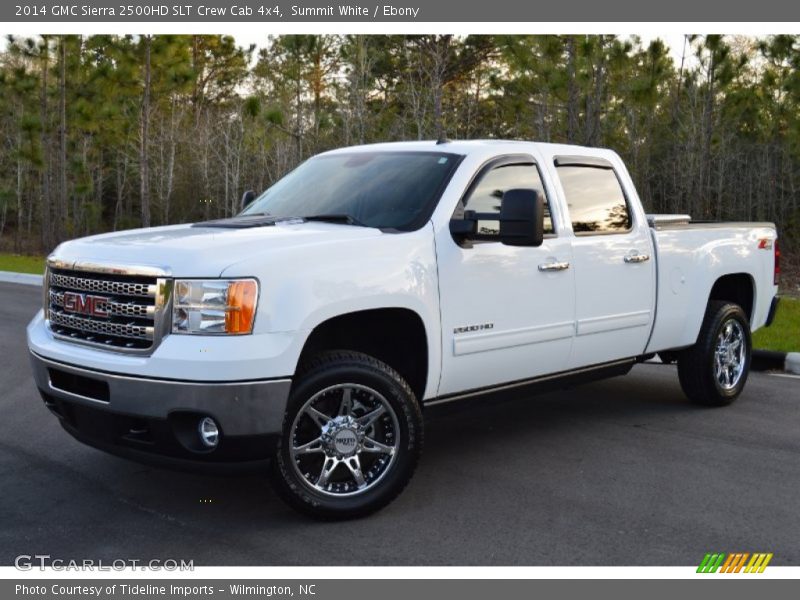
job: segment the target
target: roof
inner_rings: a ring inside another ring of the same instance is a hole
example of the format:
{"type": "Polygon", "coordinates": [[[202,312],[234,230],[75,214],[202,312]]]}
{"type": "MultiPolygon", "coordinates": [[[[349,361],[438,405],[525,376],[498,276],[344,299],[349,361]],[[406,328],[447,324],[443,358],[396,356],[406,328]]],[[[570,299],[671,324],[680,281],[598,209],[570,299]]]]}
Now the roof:
{"type": "Polygon", "coordinates": [[[342,152],[409,151],[447,152],[466,156],[472,154],[485,154],[494,150],[504,152],[530,152],[534,149],[539,153],[550,155],[564,155],[575,154],[582,155],[607,156],[614,153],[607,149],[565,144],[559,144],[518,140],[492,139],[479,139],[477,140],[454,140],[438,143],[434,140],[389,142],[346,147],[335,149],[324,154],[333,154],[342,152]]]}

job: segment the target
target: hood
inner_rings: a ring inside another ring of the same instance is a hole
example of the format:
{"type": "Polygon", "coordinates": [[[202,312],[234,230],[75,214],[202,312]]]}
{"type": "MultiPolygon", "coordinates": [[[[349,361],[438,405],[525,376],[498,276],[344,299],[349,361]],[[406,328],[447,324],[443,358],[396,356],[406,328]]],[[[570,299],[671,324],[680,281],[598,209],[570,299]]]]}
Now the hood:
{"type": "Polygon", "coordinates": [[[378,229],[331,223],[294,221],[241,229],[225,228],[190,224],[123,231],[82,238],[62,243],[51,256],[66,261],[93,261],[117,265],[166,267],[177,277],[218,277],[228,267],[243,260],[272,255],[302,246],[305,253],[313,252],[327,245],[374,238],[385,234],[378,229]]]}

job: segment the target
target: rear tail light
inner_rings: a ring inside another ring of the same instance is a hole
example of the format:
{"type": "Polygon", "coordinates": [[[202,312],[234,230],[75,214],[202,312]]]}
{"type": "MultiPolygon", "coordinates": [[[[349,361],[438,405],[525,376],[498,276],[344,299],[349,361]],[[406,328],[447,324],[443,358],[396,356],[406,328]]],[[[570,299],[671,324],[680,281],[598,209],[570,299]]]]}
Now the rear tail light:
{"type": "Polygon", "coordinates": [[[779,244],[777,239],[775,238],[773,248],[774,246],[774,285],[778,285],[780,277],[780,253],[779,244]]]}

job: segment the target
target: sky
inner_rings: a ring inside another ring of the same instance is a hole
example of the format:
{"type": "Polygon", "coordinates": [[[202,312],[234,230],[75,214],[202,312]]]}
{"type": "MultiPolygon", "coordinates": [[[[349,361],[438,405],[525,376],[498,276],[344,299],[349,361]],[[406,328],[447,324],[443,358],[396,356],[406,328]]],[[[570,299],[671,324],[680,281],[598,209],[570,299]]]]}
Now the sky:
{"type": "MultiPolygon", "coordinates": [[[[670,49],[671,55],[676,64],[680,64],[684,41],[684,35],[671,33],[663,35],[655,36],[640,35],[643,46],[647,46],[651,40],[660,37],[670,49]]],[[[238,45],[246,47],[254,43],[258,47],[265,45],[268,34],[253,34],[248,32],[243,34],[237,34],[234,36],[238,45]]],[[[7,33],[0,32],[0,50],[4,50],[7,44],[7,33]]]]}
{"type": "Polygon", "coordinates": [[[641,35],[642,45],[646,47],[653,38],[660,37],[670,49],[670,53],[675,63],[679,65],[681,61],[682,54],[684,49],[684,44],[685,34],[666,34],[668,35],[650,36],[641,35]]]}
{"type": "MultiPolygon", "coordinates": [[[[642,45],[646,47],[653,38],[660,37],[670,49],[671,55],[676,64],[680,65],[684,42],[684,35],[671,33],[665,35],[653,36],[641,35],[642,45]]],[[[241,46],[247,47],[253,43],[258,47],[264,46],[268,34],[255,34],[247,33],[245,34],[238,34],[234,36],[237,42],[241,46]]]]}

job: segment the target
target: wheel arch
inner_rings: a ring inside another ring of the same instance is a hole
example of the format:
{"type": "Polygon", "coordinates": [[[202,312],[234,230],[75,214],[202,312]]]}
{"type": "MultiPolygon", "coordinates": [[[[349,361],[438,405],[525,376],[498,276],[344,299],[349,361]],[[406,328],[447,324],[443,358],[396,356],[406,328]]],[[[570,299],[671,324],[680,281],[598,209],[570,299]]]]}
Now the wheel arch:
{"type": "Polygon", "coordinates": [[[389,307],[354,311],[330,317],[313,328],[304,343],[297,364],[295,375],[312,356],[328,350],[348,350],[368,354],[392,367],[407,381],[420,403],[424,397],[430,373],[429,362],[428,334],[423,318],[414,310],[401,307],[389,307]]]}
{"type": "Polygon", "coordinates": [[[746,314],[749,322],[752,322],[755,296],[755,283],[752,275],[742,272],[722,275],[715,280],[708,295],[706,307],[713,301],[725,301],[734,303],[740,306],[746,314]]]}

